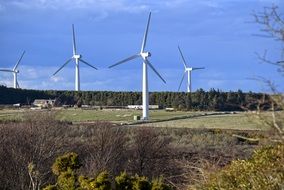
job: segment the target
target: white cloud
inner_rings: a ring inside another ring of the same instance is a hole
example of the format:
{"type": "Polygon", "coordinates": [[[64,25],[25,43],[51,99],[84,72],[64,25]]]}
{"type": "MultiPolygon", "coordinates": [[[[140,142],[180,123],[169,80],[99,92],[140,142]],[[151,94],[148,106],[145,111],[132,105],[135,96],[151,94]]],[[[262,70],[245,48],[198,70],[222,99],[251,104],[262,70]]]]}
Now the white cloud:
{"type": "Polygon", "coordinates": [[[16,7],[22,9],[41,9],[62,10],[87,9],[101,11],[118,11],[133,12],[137,12],[142,11],[148,8],[149,7],[145,4],[140,2],[141,1],[136,2],[138,1],[116,0],[75,0],[77,1],[71,0],[31,0],[27,1],[17,0],[9,0],[11,1],[4,2],[5,5],[10,6],[16,7]]]}
{"type": "Polygon", "coordinates": [[[122,12],[137,13],[152,10],[150,11],[156,12],[162,9],[169,9],[178,8],[187,5],[191,7],[202,5],[208,6],[216,8],[219,8],[219,2],[209,0],[198,2],[200,1],[186,0],[163,0],[147,1],[147,2],[139,0],[75,0],[77,1],[71,0],[25,0],[27,1],[19,0],[11,0],[5,1],[2,4],[3,7],[15,7],[19,9],[28,10],[40,9],[41,10],[58,10],[62,11],[71,10],[76,10],[80,9],[85,10],[89,10],[99,12],[111,12],[109,11],[122,12]]]}
{"type": "Polygon", "coordinates": [[[207,85],[211,88],[221,88],[226,82],[226,80],[218,80],[214,79],[216,80],[209,80],[207,81],[207,85]]]}
{"type": "Polygon", "coordinates": [[[4,10],[6,9],[4,5],[0,3],[0,12],[6,11],[4,10]]]}
{"type": "Polygon", "coordinates": [[[209,7],[214,8],[220,8],[221,6],[219,2],[215,1],[208,0],[206,1],[202,1],[201,4],[203,4],[209,7]]]}
{"type": "MultiPolygon", "coordinates": [[[[111,69],[101,69],[97,71],[85,66],[80,67],[81,81],[81,90],[115,90],[119,91],[130,90],[134,90],[141,91],[141,86],[142,74],[141,70],[137,69],[127,69],[123,68],[111,69]]],[[[27,66],[23,66],[19,68],[21,73],[18,76],[18,80],[21,88],[34,89],[41,89],[74,90],[74,67],[67,67],[63,69],[55,76],[51,76],[53,71],[57,69],[56,67],[47,67],[39,66],[35,67],[27,66]]],[[[149,82],[150,90],[166,90],[167,86],[163,84],[157,76],[151,71],[149,71],[149,82]]],[[[0,81],[10,87],[12,87],[13,83],[13,75],[0,75],[0,81]]],[[[173,70],[167,70],[159,69],[159,71],[163,76],[166,80],[174,77],[173,70]]],[[[171,82],[172,80],[167,81],[171,82]]]]}
{"type": "Polygon", "coordinates": [[[8,86],[9,87],[13,85],[13,74],[11,73],[4,72],[0,72],[0,85],[8,86]]]}
{"type": "Polygon", "coordinates": [[[50,78],[51,81],[56,83],[62,81],[63,81],[63,77],[53,76],[51,77],[50,78]]]}
{"type": "Polygon", "coordinates": [[[20,74],[30,79],[35,79],[39,77],[38,75],[38,71],[37,73],[36,69],[27,67],[22,67],[20,72],[22,73],[20,74]]]}
{"type": "Polygon", "coordinates": [[[168,0],[160,2],[161,4],[165,4],[167,7],[174,8],[181,6],[182,4],[190,2],[190,0],[168,0]]]}
{"type": "Polygon", "coordinates": [[[3,81],[3,78],[0,82],[0,85],[3,85],[8,87],[12,87],[13,86],[12,77],[10,81],[7,77],[7,80],[6,77],[3,81]]]}

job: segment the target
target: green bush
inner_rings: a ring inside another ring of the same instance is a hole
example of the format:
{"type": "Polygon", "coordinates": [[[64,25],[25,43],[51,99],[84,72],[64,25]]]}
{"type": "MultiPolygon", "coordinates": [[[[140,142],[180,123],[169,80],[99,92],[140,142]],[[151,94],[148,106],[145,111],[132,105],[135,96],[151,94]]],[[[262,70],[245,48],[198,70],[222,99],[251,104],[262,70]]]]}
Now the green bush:
{"type": "Polygon", "coordinates": [[[138,176],[135,176],[135,180],[133,182],[133,188],[131,189],[136,190],[151,190],[151,185],[147,177],[141,176],[142,177],[138,176]]]}
{"type": "Polygon", "coordinates": [[[108,174],[105,170],[104,172],[102,172],[95,178],[90,178],[82,176],[79,177],[79,181],[81,189],[86,190],[111,190],[111,182],[109,178],[108,174]]]}
{"type": "Polygon", "coordinates": [[[53,172],[57,177],[57,183],[54,185],[48,185],[48,186],[43,189],[45,190],[80,190],[78,183],[77,174],[76,176],[75,170],[80,168],[82,166],[81,165],[79,161],[78,156],[76,153],[70,152],[72,153],[67,153],[62,156],[58,157],[52,166],[52,170],[53,172]]]}
{"type": "Polygon", "coordinates": [[[247,160],[238,160],[234,161],[228,166],[219,172],[214,174],[210,177],[208,182],[197,189],[216,190],[220,189],[241,190],[284,190],[284,144],[280,144],[274,146],[263,148],[256,151],[251,159],[247,160]]]}
{"type": "Polygon", "coordinates": [[[127,172],[122,172],[120,175],[115,178],[115,186],[116,190],[132,190],[133,184],[133,178],[126,173],[127,172]]]}
{"type": "Polygon", "coordinates": [[[57,181],[55,185],[49,185],[42,190],[113,190],[171,190],[171,188],[165,184],[163,182],[162,178],[159,178],[150,182],[147,177],[137,175],[133,176],[129,176],[126,172],[122,172],[119,176],[115,177],[115,185],[112,189],[112,182],[107,171],[103,171],[93,178],[82,176],[77,177],[76,170],[80,168],[81,164],[79,162],[77,153],[66,153],[65,155],[58,157],[52,167],[52,171],[57,177],[57,181]]]}
{"type": "Polygon", "coordinates": [[[42,189],[45,190],[57,190],[57,189],[56,185],[49,185],[44,188],[42,189]]]}
{"type": "Polygon", "coordinates": [[[81,165],[79,161],[78,156],[76,153],[70,152],[72,153],[67,153],[62,156],[58,157],[52,167],[52,170],[55,175],[59,175],[63,172],[67,172],[69,170],[73,170],[78,169],[82,166],[81,165]]]}
{"type": "Polygon", "coordinates": [[[169,190],[173,189],[171,188],[163,182],[163,178],[156,178],[158,179],[154,179],[152,182],[152,185],[151,190],[169,190]]]}
{"type": "Polygon", "coordinates": [[[58,177],[57,182],[57,186],[59,190],[76,190],[78,186],[79,185],[76,185],[77,178],[75,174],[72,170],[68,169],[70,170],[61,173],[58,177]]]}
{"type": "Polygon", "coordinates": [[[95,190],[111,190],[111,181],[110,181],[108,173],[105,171],[103,172],[102,172],[96,177],[95,184],[95,190]]]}
{"type": "Polygon", "coordinates": [[[90,178],[82,176],[80,176],[78,180],[81,188],[85,190],[91,190],[95,189],[95,180],[94,178],[90,178]]]}

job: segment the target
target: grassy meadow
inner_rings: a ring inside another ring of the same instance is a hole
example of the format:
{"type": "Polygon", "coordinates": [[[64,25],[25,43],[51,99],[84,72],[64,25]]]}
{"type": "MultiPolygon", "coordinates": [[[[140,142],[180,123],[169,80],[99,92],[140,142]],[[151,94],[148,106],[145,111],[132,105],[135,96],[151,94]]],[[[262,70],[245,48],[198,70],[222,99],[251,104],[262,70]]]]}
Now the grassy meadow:
{"type": "MultiPolygon", "coordinates": [[[[246,130],[264,130],[266,127],[258,125],[250,115],[244,112],[224,113],[226,112],[188,112],[180,111],[168,112],[164,110],[150,110],[150,115],[151,119],[150,122],[144,123],[135,122],[133,119],[134,115],[142,115],[141,110],[107,110],[109,109],[101,110],[94,110],[74,109],[70,109],[56,110],[56,116],[58,120],[76,123],[91,123],[97,121],[107,121],[119,124],[125,124],[136,125],[140,126],[145,125],[153,127],[163,127],[186,128],[212,128],[223,129],[246,130]]],[[[25,117],[25,113],[42,112],[49,112],[49,110],[28,110],[22,109],[14,110],[4,109],[0,111],[0,121],[11,121],[23,120],[25,117]]]]}
{"type": "MultiPolygon", "coordinates": [[[[168,121],[164,121],[151,123],[148,123],[147,126],[154,127],[166,127],[187,128],[197,128],[218,129],[223,129],[244,130],[264,130],[267,128],[266,127],[262,125],[263,126],[258,125],[250,115],[245,113],[227,114],[210,113],[206,115],[197,115],[191,118],[180,119],[168,121]]],[[[147,124],[142,124],[145,125],[147,124]]]]}

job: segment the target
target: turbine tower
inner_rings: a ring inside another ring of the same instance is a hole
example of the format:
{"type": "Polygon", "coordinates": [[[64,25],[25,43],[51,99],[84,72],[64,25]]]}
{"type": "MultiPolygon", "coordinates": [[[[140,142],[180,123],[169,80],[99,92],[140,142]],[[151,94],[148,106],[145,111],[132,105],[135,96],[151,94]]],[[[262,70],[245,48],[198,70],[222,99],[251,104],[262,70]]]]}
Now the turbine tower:
{"type": "Polygon", "coordinates": [[[4,72],[8,72],[12,73],[14,77],[13,86],[15,89],[20,88],[17,78],[17,76],[19,72],[19,70],[17,70],[17,68],[23,57],[25,53],[25,52],[24,50],[21,56],[17,62],[13,69],[0,69],[0,71],[4,72]]]}
{"type": "Polygon", "coordinates": [[[75,35],[74,24],[72,24],[73,40],[73,56],[64,63],[53,75],[53,76],[55,75],[64,67],[72,60],[76,61],[75,62],[75,91],[80,91],[80,80],[79,63],[81,62],[97,70],[97,68],[83,60],[82,57],[82,55],[78,54],[77,53],[76,46],[75,35]]]}
{"type": "Polygon", "coordinates": [[[184,67],[184,71],[181,81],[179,85],[178,91],[179,91],[183,81],[186,74],[187,73],[188,80],[187,85],[187,92],[192,92],[191,76],[191,72],[195,70],[204,69],[206,68],[202,67],[200,68],[188,67],[185,60],[185,59],[181,50],[179,46],[178,45],[178,49],[180,53],[183,63],[184,67]]]}
{"type": "Polygon", "coordinates": [[[149,118],[149,100],[148,81],[148,66],[153,70],[164,83],[166,83],[166,82],[149,61],[148,58],[149,57],[151,56],[151,53],[146,51],[145,50],[150,21],[151,17],[151,11],[149,14],[148,20],[145,31],[144,36],[142,43],[141,51],[137,54],[131,56],[113,65],[109,66],[109,68],[116,66],[129,61],[135,59],[139,57],[142,58],[143,62],[143,68],[142,87],[142,94],[143,114],[142,119],[144,120],[148,120],[149,118]]]}

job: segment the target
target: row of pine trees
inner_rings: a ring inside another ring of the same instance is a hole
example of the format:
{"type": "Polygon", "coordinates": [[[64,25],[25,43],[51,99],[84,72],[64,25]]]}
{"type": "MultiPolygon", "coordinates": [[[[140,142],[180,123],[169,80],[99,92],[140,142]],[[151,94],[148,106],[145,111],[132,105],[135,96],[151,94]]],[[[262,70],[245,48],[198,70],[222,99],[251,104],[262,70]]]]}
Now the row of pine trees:
{"type": "MultiPolygon", "coordinates": [[[[149,101],[151,105],[159,105],[163,108],[170,107],[176,108],[182,110],[197,110],[204,111],[202,110],[217,111],[239,111],[245,108],[252,109],[256,109],[259,105],[265,109],[269,108],[269,96],[261,93],[246,92],[246,93],[239,90],[235,92],[223,92],[219,90],[211,89],[209,91],[205,91],[202,89],[198,89],[197,91],[192,93],[178,92],[151,92],[150,95],[149,101]]],[[[142,105],[142,96],[141,92],[125,92],[103,91],[83,91],[79,92],[71,91],[58,91],[50,90],[44,91],[36,90],[16,89],[0,86],[0,104],[12,104],[19,103],[28,105],[32,104],[35,99],[56,99],[56,103],[59,105],[73,105],[112,106],[142,105]]]]}

